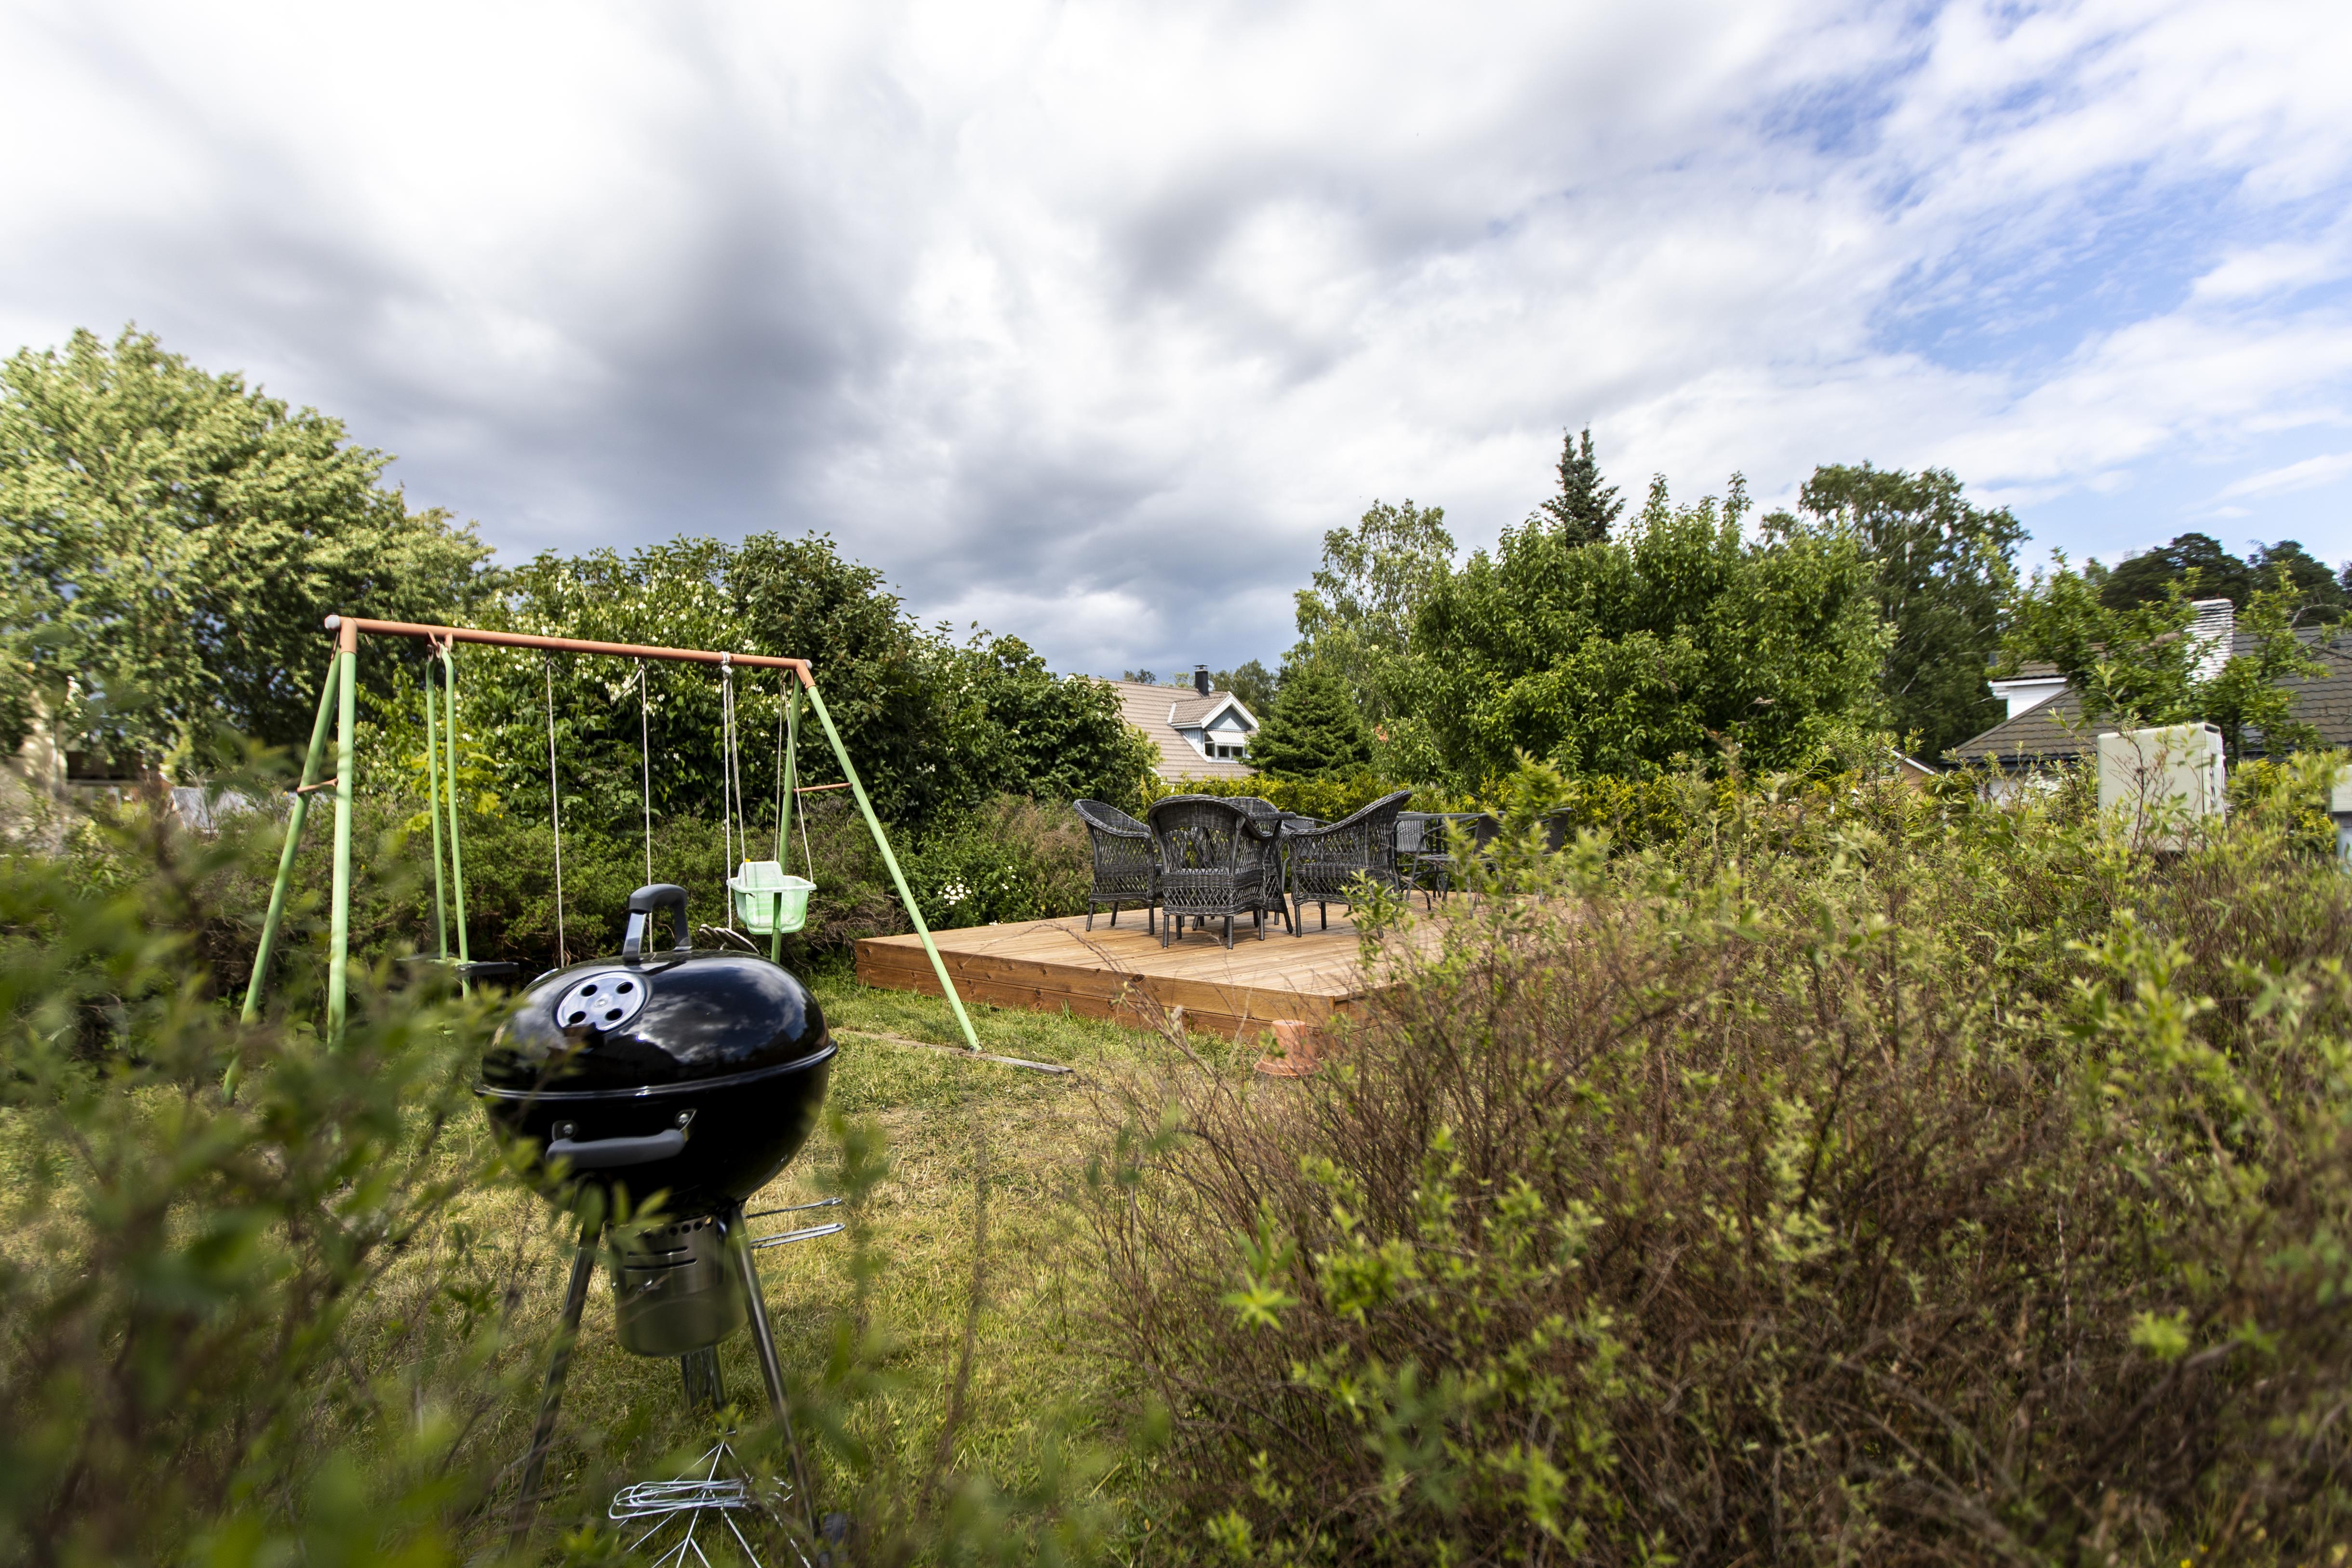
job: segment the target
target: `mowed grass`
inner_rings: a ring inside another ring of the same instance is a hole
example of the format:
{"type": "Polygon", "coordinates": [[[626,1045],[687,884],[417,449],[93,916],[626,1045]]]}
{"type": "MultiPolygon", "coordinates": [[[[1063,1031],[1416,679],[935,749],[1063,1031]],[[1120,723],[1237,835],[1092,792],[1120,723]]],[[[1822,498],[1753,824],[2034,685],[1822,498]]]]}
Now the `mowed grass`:
{"type": "MultiPolygon", "coordinates": [[[[1134,1067],[1149,1046],[1142,1037],[1104,1023],[982,1006],[970,1009],[986,1051],[1074,1067],[1076,1076],[1051,1075],[877,1039],[876,1036],[961,1046],[953,1016],[940,999],[866,988],[845,973],[827,973],[812,982],[841,1048],[829,1095],[835,1110],[878,1125],[887,1140],[889,1172],[867,1202],[873,1249],[882,1267],[873,1284],[869,1320],[898,1338],[888,1431],[913,1473],[924,1472],[938,1444],[975,1284],[976,1179],[985,1160],[987,1243],[976,1278],[982,1299],[972,1383],[955,1445],[955,1463],[1009,1488],[1034,1477],[1038,1420],[1051,1414],[1066,1432],[1118,1438],[1104,1424],[1105,1365],[1087,1352],[1087,1307],[1097,1268],[1067,1200],[1099,1135],[1089,1084],[1134,1067]]],[[[599,1520],[615,1480],[654,1479],[708,1442],[709,1426],[686,1415],[676,1363],[628,1354],[613,1335],[611,1289],[601,1273],[592,1292],[549,1472],[551,1522],[599,1520]]],[[[854,1300],[847,1237],[836,1235],[760,1253],[769,1307],[788,1374],[813,1384],[854,1300]]],[[[822,1197],[842,1152],[822,1129],[793,1166],[747,1206],[755,1212],[822,1197]]],[[[542,1235],[522,1328],[543,1343],[560,1303],[567,1258],[543,1216],[514,1214],[542,1235]]],[[[765,1413],[761,1383],[748,1333],[737,1333],[719,1349],[728,1394],[755,1417],[765,1413]]],[[[754,1222],[759,1236],[839,1216],[824,1210],[754,1222]]],[[[517,1410],[500,1436],[525,1445],[531,1411],[517,1410]]],[[[1115,1470],[1101,1485],[1115,1494],[1121,1478],[1115,1470]]]]}

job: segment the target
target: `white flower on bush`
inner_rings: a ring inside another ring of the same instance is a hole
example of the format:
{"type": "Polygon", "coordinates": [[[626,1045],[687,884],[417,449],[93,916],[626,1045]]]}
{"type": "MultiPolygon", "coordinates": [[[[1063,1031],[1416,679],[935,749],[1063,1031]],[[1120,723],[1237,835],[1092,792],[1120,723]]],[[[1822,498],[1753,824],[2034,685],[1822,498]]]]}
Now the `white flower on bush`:
{"type": "Polygon", "coordinates": [[[971,890],[961,880],[948,882],[941,888],[940,896],[943,903],[950,906],[960,905],[969,900],[971,895],[971,890]]]}

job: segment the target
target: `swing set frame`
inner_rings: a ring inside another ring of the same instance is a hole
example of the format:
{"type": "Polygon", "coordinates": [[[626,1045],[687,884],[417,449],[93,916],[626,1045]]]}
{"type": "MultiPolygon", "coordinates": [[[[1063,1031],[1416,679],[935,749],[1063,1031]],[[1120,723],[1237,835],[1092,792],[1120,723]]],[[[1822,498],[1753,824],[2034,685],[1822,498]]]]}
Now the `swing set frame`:
{"type": "Polygon", "coordinates": [[[982,1054],[974,1027],[817,687],[809,660],[752,654],[615,643],[331,615],[324,621],[335,642],[287,830],[242,1013],[247,1022],[257,1018],[292,880],[294,866],[313,795],[332,790],[335,810],[327,1025],[330,1040],[341,1040],[346,1025],[352,874],[352,830],[355,759],[358,648],[362,634],[425,640],[438,652],[447,697],[446,745],[436,746],[431,681],[426,678],[428,789],[434,796],[436,917],[442,916],[440,802],[445,791],[451,816],[450,868],[457,916],[458,972],[463,984],[471,963],[466,920],[463,865],[456,835],[457,734],[453,647],[463,643],[657,661],[784,670],[797,677],[922,945],[971,1053],[982,1054]],[[334,727],[335,774],[321,779],[331,717],[334,727]],[[438,777],[446,756],[446,780],[438,777]]]}

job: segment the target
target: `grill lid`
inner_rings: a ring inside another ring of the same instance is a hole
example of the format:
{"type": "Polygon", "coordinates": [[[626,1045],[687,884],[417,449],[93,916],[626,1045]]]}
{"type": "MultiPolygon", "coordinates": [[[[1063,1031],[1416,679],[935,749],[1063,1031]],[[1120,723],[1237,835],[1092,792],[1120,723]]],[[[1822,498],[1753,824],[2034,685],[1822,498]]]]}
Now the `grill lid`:
{"type": "Polygon", "coordinates": [[[829,1044],[820,1008],[799,979],[761,957],[692,948],[688,942],[685,891],[672,885],[653,885],[631,895],[629,929],[621,957],[581,963],[542,976],[522,994],[485,1054],[481,1077],[487,1088],[564,1092],[627,1092],[730,1076],[804,1058],[829,1044]],[[676,910],[676,947],[646,952],[643,942],[651,916],[667,907],[676,910]]]}

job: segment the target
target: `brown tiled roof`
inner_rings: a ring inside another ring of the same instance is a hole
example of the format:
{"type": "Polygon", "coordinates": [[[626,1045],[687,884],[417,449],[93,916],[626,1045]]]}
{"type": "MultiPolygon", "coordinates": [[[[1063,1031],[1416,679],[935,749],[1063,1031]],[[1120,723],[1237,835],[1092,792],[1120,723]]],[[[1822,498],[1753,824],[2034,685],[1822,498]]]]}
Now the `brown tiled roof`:
{"type": "MultiPolygon", "coordinates": [[[[2094,752],[2097,731],[2111,725],[2083,723],[2081,694],[2071,687],[2052,699],[1950,749],[1948,758],[1962,764],[1986,760],[2005,768],[2075,759],[2094,752]]],[[[2306,640],[2306,651],[2327,668],[2325,676],[2288,678],[2292,718],[2316,730],[2322,747],[2352,747],[2352,645],[2315,637],[2306,640]]],[[[2251,654],[2256,639],[2249,633],[2233,637],[2232,656],[2251,654]]]]}
{"type": "Polygon", "coordinates": [[[1114,681],[1126,721],[1147,735],[1161,754],[1154,771],[1161,779],[1253,777],[1256,770],[1231,759],[1203,759],[1174,727],[1178,721],[1196,721],[1231,694],[1214,691],[1204,700],[1191,687],[1155,686],[1138,682],[1114,681]]]}

